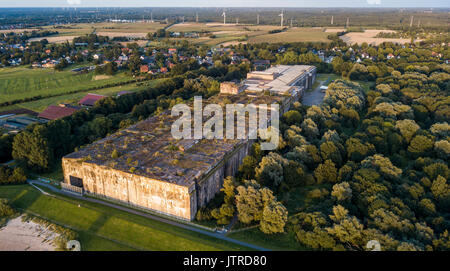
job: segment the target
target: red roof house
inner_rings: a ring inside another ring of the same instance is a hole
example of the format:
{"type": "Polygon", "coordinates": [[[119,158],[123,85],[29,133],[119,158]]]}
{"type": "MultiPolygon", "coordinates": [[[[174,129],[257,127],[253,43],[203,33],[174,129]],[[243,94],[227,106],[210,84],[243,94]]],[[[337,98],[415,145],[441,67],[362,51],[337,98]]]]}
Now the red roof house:
{"type": "Polygon", "coordinates": [[[87,106],[94,106],[95,102],[104,98],[106,98],[106,96],[95,94],[88,94],[78,102],[80,105],[87,106]]]}
{"type": "Polygon", "coordinates": [[[149,66],[147,65],[141,65],[140,68],[140,72],[143,73],[148,73],[149,69],[149,66]]]}
{"type": "Polygon", "coordinates": [[[62,118],[68,116],[72,115],[74,113],[79,110],[78,108],[61,106],[50,105],[49,107],[48,107],[42,112],[37,116],[40,118],[50,120],[54,120],[62,118]]]}

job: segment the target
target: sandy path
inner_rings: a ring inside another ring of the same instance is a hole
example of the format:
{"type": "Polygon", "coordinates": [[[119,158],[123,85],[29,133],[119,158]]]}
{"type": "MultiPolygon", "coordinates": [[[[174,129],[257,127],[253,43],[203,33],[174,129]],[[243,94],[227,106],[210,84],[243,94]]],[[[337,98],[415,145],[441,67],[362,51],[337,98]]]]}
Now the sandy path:
{"type": "Polygon", "coordinates": [[[55,247],[52,241],[58,234],[41,225],[31,221],[25,222],[22,221],[22,216],[15,218],[8,221],[7,225],[0,229],[0,251],[54,251],[55,247]]]}

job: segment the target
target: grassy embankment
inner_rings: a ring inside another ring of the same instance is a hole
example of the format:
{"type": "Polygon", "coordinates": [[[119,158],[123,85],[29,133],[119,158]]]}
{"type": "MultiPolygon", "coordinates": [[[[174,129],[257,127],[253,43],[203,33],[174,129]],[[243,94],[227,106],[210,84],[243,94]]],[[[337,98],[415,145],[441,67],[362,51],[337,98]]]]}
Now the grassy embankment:
{"type": "Polygon", "coordinates": [[[77,201],[60,195],[53,197],[44,195],[29,185],[20,185],[16,186],[0,186],[0,198],[8,198],[14,207],[27,213],[33,214],[57,224],[75,230],[79,235],[79,239],[83,250],[179,250],[183,251],[198,250],[245,250],[246,248],[224,241],[146,218],[102,205],[83,201],[77,201]]]}

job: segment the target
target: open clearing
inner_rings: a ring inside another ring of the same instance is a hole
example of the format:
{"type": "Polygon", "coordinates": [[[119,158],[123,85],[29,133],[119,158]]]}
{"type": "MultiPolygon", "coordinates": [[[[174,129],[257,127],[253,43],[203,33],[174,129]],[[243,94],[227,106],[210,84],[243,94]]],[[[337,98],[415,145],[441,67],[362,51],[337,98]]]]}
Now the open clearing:
{"type": "Polygon", "coordinates": [[[23,216],[20,216],[10,220],[3,228],[0,228],[0,251],[53,251],[56,247],[53,243],[54,238],[59,235],[48,228],[48,226],[44,226],[32,221],[24,221],[23,216]]]}
{"type": "Polygon", "coordinates": [[[0,198],[10,199],[12,206],[22,211],[31,213],[53,223],[72,229],[78,233],[82,250],[152,250],[175,251],[194,251],[241,250],[247,249],[225,241],[153,220],[105,206],[85,201],[78,201],[59,195],[55,197],[44,195],[29,185],[15,185],[13,186],[0,186],[0,198]]]}
{"type": "Polygon", "coordinates": [[[57,95],[72,92],[81,91],[88,88],[105,86],[109,84],[122,82],[131,80],[132,78],[122,73],[116,75],[110,78],[102,80],[94,80],[94,73],[77,74],[68,70],[59,72],[52,69],[31,69],[24,67],[17,67],[11,68],[9,67],[0,69],[0,102],[4,102],[33,97],[40,96],[57,95]]]}
{"type": "Polygon", "coordinates": [[[388,30],[366,30],[363,32],[351,32],[341,36],[341,39],[349,45],[352,45],[356,43],[361,44],[365,42],[369,44],[376,45],[378,45],[384,42],[389,42],[401,44],[409,43],[411,39],[405,39],[397,38],[399,39],[379,38],[375,38],[376,35],[381,32],[394,32],[396,31],[388,30]]]}

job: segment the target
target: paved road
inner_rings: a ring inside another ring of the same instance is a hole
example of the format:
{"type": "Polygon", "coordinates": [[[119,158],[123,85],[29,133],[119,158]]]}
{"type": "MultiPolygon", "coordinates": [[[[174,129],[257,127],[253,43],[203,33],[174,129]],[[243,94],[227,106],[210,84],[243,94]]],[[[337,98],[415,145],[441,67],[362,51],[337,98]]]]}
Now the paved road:
{"type": "Polygon", "coordinates": [[[230,238],[222,234],[206,230],[171,220],[167,219],[144,212],[129,208],[119,205],[115,204],[92,198],[85,197],[77,195],[73,193],[63,191],[51,185],[43,183],[38,181],[32,180],[28,180],[28,183],[37,189],[45,194],[49,194],[35,186],[34,184],[38,184],[47,188],[56,193],[63,194],[70,197],[80,200],[87,201],[104,205],[120,210],[131,213],[151,219],[175,226],[206,235],[212,237],[233,243],[253,249],[263,251],[269,251],[269,249],[263,248],[255,245],[230,238]]]}
{"type": "Polygon", "coordinates": [[[302,104],[307,106],[318,105],[322,102],[325,95],[325,94],[320,88],[324,83],[328,81],[330,77],[328,77],[328,78],[320,83],[318,87],[316,87],[313,91],[307,92],[305,92],[303,97],[302,98],[302,104]]]}

